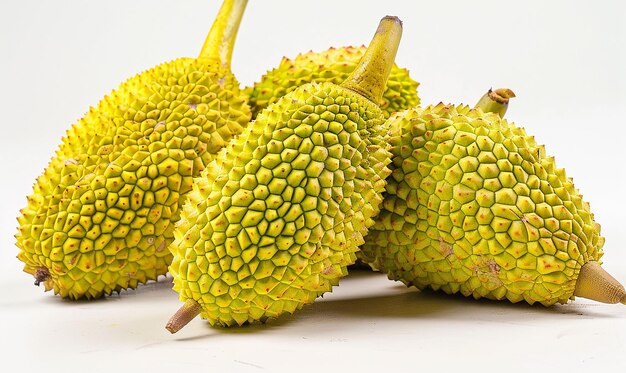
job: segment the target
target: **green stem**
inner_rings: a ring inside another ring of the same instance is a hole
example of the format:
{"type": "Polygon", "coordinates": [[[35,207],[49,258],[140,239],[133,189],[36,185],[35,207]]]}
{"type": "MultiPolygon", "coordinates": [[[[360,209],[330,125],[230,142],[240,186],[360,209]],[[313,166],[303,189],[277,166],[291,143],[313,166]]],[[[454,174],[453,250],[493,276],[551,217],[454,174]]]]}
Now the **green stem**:
{"type": "Polygon", "coordinates": [[[225,0],[222,5],[200,52],[199,58],[203,58],[217,60],[225,67],[230,67],[232,54],[235,40],[244,11],[247,4],[247,0],[225,0]]]}
{"type": "Polygon", "coordinates": [[[370,100],[378,104],[382,99],[382,95],[385,89],[388,76],[394,64],[394,61],[402,34],[402,23],[399,18],[391,16],[386,16],[380,22],[377,30],[364,55],[355,69],[347,79],[342,84],[342,86],[358,93],[370,100]]]}
{"type": "Polygon", "coordinates": [[[506,112],[508,107],[509,99],[515,97],[515,94],[510,89],[506,88],[501,88],[493,90],[490,89],[486,94],[482,96],[478,103],[474,107],[478,108],[485,112],[490,112],[498,114],[503,117],[506,112]]]}

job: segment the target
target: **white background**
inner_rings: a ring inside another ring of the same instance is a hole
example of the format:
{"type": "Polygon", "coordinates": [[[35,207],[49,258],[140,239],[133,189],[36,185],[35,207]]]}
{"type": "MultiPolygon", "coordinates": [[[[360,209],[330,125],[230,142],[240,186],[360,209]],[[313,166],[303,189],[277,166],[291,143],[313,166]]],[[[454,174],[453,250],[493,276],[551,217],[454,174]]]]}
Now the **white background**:
{"type": "MultiPolygon", "coordinates": [[[[123,80],[156,64],[182,56],[196,56],[221,2],[217,1],[112,0],[106,1],[1,1],[0,6],[0,189],[0,365],[19,371],[170,371],[338,371],[342,370],[439,371],[452,368],[474,371],[570,370],[607,369],[626,365],[626,307],[581,300],[551,308],[472,300],[409,289],[378,274],[356,273],[347,277],[335,291],[297,314],[265,325],[223,330],[210,328],[206,322],[195,320],[177,335],[169,335],[162,327],[179,304],[168,277],[140,289],[94,302],[67,302],[32,285],[33,279],[22,272],[14,241],[17,214],[68,127],[123,80]]],[[[284,56],[326,47],[368,43],[381,17],[395,14],[404,21],[404,35],[396,61],[421,82],[419,92],[423,103],[451,102],[472,104],[490,87],[511,87],[517,94],[506,117],[527,129],[568,172],[591,206],[606,238],[604,268],[626,283],[626,208],[624,163],[626,159],[626,7],[622,1],[298,1],[251,0],[241,26],[231,67],[243,85],[249,85],[284,56]]]]}

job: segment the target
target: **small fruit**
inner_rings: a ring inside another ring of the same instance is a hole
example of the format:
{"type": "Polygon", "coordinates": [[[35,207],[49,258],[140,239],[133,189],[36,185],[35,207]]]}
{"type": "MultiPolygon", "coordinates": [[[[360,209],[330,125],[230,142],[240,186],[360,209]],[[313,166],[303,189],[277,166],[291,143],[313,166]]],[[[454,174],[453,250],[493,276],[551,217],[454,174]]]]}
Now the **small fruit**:
{"type": "Polygon", "coordinates": [[[253,123],[196,180],[175,232],[176,239],[170,248],[175,257],[169,269],[174,278],[174,287],[185,304],[170,320],[166,328],[174,333],[199,314],[213,325],[229,326],[264,320],[296,311],[331,289],[347,273],[346,266],[354,262],[356,251],[379,209],[389,160],[388,144],[384,143],[384,115],[376,103],[381,96],[401,37],[401,22],[395,17],[385,17],[382,21],[358,69],[340,86],[330,83],[310,83],[297,88],[261,112],[253,123]]]}
{"type": "MultiPolygon", "coordinates": [[[[253,117],[267,106],[275,102],[281,97],[302,85],[311,82],[331,82],[339,85],[353,72],[366,50],[366,46],[356,47],[349,47],[333,48],[320,52],[310,52],[298,55],[293,60],[285,57],[276,68],[266,73],[259,82],[245,89],[253,112],[253,117]]],[[[379,105],[386,117],[395,112],[417,106],[420,102],[417,92],[418,83],[409,76],[409,71],[394,64],[387,81],[386,87],[379,105]]]]}
{"type": "Polygon", "coordinates": [[[46,288],[65,298],[95,298],[112,292],[134,287],[165,274],[172,257],[166,247],[173,239],[173,222],[178,219],[184,195],[191,189],[193,177],[198,176],[219,150],[248,123],[251,113],[237,81],[230,71],[230,62],[235,37],[246,4],[246,0],[225,0],[198,58],[182,58],[157,66],[126,81],[71,127],[48,167],[36,182],[26,208],[22,208],[17,236],[18,258],[25,263],[24,271],[34,276],[36,285],[43,283],[46,288]]]}
{"type": "Polygon", "coordinates": [[[478,298],[507,299],[512,302],[540,303],[547,306],[557,303],[565,303],[576,295],[610,303],[626,302],[626,293],[621,285],[599,266],[604,239],[588,205],[566,175],[525,130],[502,119],[509,97],[513,96],[509,90],[498,90],[483,97],[477,108],[442,104],[400,112],[390,118],[393,161],[382,209],[362,248],[361,259],[405,284],[478,298]]]}

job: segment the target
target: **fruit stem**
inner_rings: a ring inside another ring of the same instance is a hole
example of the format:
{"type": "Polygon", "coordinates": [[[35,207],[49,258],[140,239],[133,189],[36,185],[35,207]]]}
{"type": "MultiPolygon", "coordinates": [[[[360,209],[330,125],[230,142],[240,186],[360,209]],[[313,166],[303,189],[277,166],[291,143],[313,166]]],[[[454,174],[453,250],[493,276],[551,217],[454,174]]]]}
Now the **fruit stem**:
{"type": "Polygon", "coordinates": [[[51,278],[50,274],[47,268],[43,267],[39,267],[36,271],[34,276],[35,280],[34,284],[37,286],[51,278]]]}
{"type": "Polygon", "coordinates": [[[165,328],[173,334],[177,332],[190,322],[194,318],[199,315],[202,309],[201,305],[192,299],[188,299],[184,304],[170,319],[167,324],[165,328]]]}
{"type": "Polygon", "coordinates": [[[342,86],[358,93],[375,103],[379,104],[386,86],[386,82],[389,74],[394,64],[394,61],[402,34],[402,22],[398,17],[392,16],[385,16],[380,22],[377,30],[365,53],[356,68],[351,74],[342,84],[342,86]]]}
{"type": "Polygon", "coordinates": [[[575,288],[574,295],[605,303],[613,304],[618,303],[626,304],[626,290],[619,282],[608,273],[595,261],[590,261],[583,265],[579,273],[575,288]]]}
{"type": "Polygon", "coordinates": [[[247,4],[247,0],[225,0],[222,5],[212,26],[205,40],[204,44],[198,58],[203,58],[217,60],[225,67],[229,68],[231,64],[231,59],[235,40],[244,11],[247,4]]]}
{"type": "Polygon", "coordinates": [[[490,89],[485,95],[484,94],[475,106],[475,108],[478,108],[485,112],[489,112],[499,114],[503,118],[507,110],[510,98],[516,97],[513,91],[507,88],[501,88],[494,90],[490,89]]]}

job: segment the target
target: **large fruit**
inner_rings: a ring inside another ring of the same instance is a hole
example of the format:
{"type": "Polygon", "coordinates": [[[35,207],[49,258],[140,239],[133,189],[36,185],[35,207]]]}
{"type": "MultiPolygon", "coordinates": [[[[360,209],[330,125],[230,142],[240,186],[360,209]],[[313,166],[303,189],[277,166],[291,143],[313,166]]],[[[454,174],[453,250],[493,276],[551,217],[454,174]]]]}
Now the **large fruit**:
{"type": "MultiPolygon", "coordinates": [[[[352,73],[366,51],[366,46],[354,47],[333,48],[320,52],[310,52],[298,55],[293,60],[285,57],[276,68],[266,73],[259,82],[245,89],[253,112],[253,117],[267,106],[275,102],[281,97],[302,85],[311,82],[331,82],[339,85],[352,73]]],[[[389,75],[384,93],[379,102],[379,106],[387,117],[394,112],[417,106],[420,102],[417,92],[418,83],[409,76],[409,71],[394,64],[389,75]]]]}
{"type": "Polygon", "coordinates": [[[511,92],[506,89],[488,93],[475,108],[441,104],[424,108],[411,109],[391,117],[392,174],[389,178],[383,207],[363,246],[362,259],[384,272],[391,278],[422,289],[427,287],[478,298],[504,299],[549,305],[566,302],[576,295],[611,303],[626,302],[625,289],[599,266],[604,239],[600,235],[600,226],[595,222],[587,204],[566,174],[525,131],[485,109],[503,114],[511,92]]]}
{"type": "Polygon", "coordinates": [[[126,81],[71,127],[48,167],[35,183],[34,192],[28,199],[28,206],[21,211],[17,237],[18,258],[25,263],[24,271],[34,275],[37,284],[43,283],[46,289],[68,298],[93,298],[138,285],[166,273],[172,257],[166,247],[173,239],[174,221],[178,219],[184,195],[191,189],[193,177],[198,176],[219,150],[248,123],[251,113],[237,81],[230,71],[230,62],[235,37],[246,4],[246,0],[225,0],[198,58],[182,58],[157,66],[126,81]]]}
{"type": "Polygon", "coordinates": [[[359,67],[341,86],[330,83],[311,83],[294,90],[260,113],[256,119],[195,182],[175,233],[177,238],[170,247],[175,257],[169,269],[174,278],[174,287],[185,304],[168,323],[167,329],[174,333],[199,313],[213,325],[227,326],[263,320],[296,311],[330,289],[347,273],[346,266],[354,262],[356,251],[379,209],[389,160],[388,144],[383,141],[386,132],[383,113],[375,103],[380,98],[397,50],[401,34],[401,22],[395,17],[386,17],[382,21],[359,67]]]}

